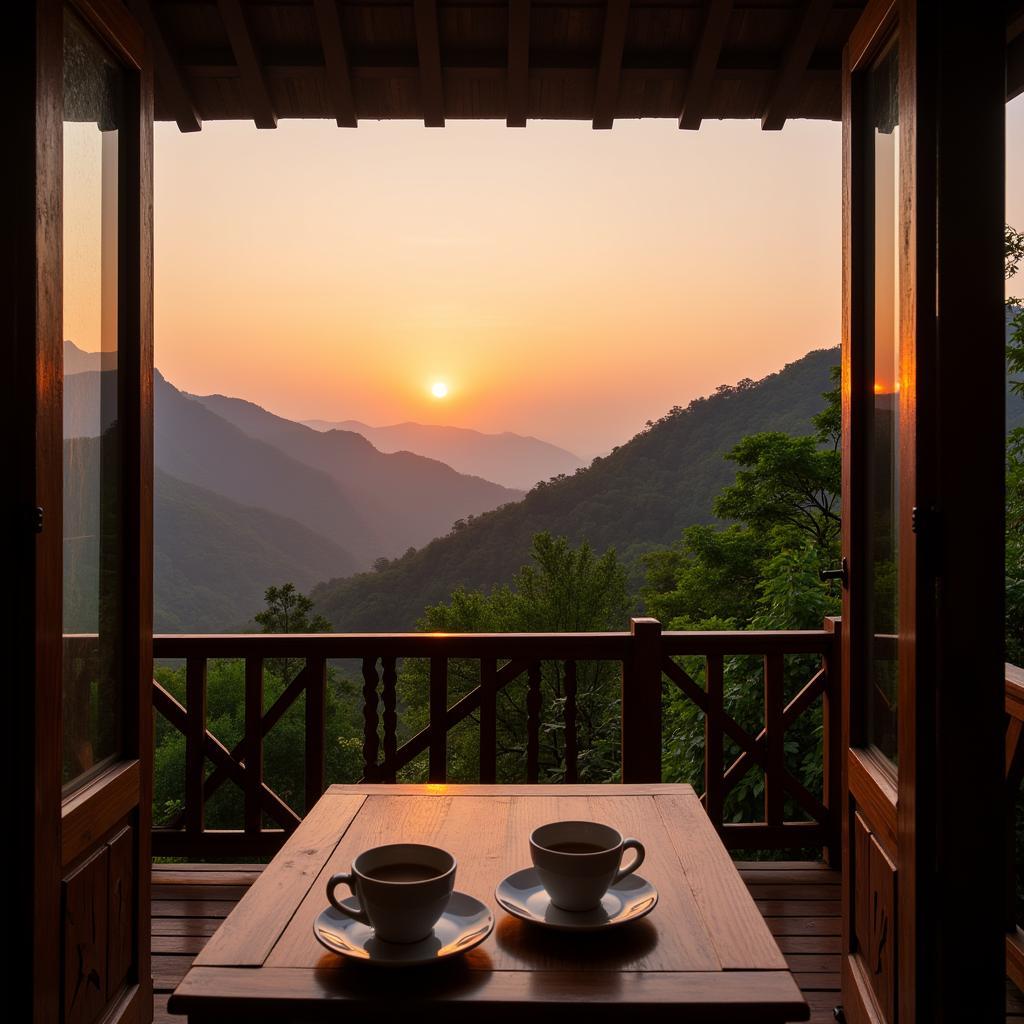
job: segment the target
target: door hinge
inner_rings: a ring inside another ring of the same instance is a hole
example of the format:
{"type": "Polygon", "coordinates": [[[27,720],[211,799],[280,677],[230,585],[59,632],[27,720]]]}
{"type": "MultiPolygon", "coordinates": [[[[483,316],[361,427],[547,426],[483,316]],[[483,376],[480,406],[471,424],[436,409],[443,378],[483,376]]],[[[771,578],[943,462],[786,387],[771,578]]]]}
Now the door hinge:
{"type": "Polygon", "coordinates": [[[31,515],[32,528],[36,534],[42,533],[44,524],[44,511],[42,507],[36,506],[31,515]]]}

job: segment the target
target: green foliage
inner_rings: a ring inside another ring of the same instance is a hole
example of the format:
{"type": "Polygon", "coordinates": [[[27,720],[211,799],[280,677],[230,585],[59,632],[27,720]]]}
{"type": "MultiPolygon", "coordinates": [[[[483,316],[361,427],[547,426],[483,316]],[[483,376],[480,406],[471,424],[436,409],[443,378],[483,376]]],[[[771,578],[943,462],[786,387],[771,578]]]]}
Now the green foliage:
{"type": "Polygon", "coordinates": [[[837,544],[840,524],[839,497],[841,474],[841,406],[838,367],[834,367],[831,378],[833,387],[823,396],[827,401],[824,410],[813,417],[815,434],[805,436],[793,436],[779,432],[761,432],[743,438],[726,457],[739,466],[735,482],[723,490],[714,503],[715,513],[722,518],[738,520],[759,531],[783,525],[807,534],[816,547],[828,550],[837,544]]]}
{"type": "MultiPolygon", "coordinates": [[[[427,608],[418,627],[427,632],[571,632],[622,629],[629,612],[626,574],[613,549],[598,556],[586,541],[574,549],[566,539],[541,532],[532,539],[532,564],[523,566],[510,583],[487,592],[457,589],[448,601],[427,608]]],[[[579,773],[582,781],[607,781],[615,778],[619,767],[618,726],[620,679],[617,667],[604,663],[578,663],[577,670],[579,773]]],[[[540,737],[541,781],[558,781],[564,777],[565,757],[563,715],[565,699],[565,669],[562,663],[544,662],[541,677],[542,703],[540,737]]],[[[498,781],[523,781],[526,752],[526,682],[524,677],[499,691],[497,701],[498,781]]],[[[412,734],[428,722],[429,664],[411,660],[404,663],[399,683],[404,733],[412,734]]],[[[475,781],[479,776],[478,719],[474,715],[468,727],[454,731],[449,740],[449,776],[452,781],[475,781]]],[[[479,662],[455,660],[449,663],[449,705],[479,684],[479,662]]],[[[416,764],[403,777],[410,781],[422,781],[423,767],[416,764]]]]}
{"type": "MultiPolygon", "coordinates": [[[[726,488],[715,503],[716,512],[738,521],[724,527],[691,526],[673,547],[647,555],[646,608],[671,629],[818,629],[824,617],[840,611],[840,597],[834,584],[823,584],[818,576],[838,555],[841,415],[838,371],[832,373],[832,389],[824,395],[825,408],[812,418],[815,433],[798,437],[777,432],[756,434],[739,442],[727,456],[741,467],[734,484],[726,488]]],[[[664,775],[666,780],[687,781],[702,789],[704,766],[704,715],[682,694],[669,690],[665,713],[664,775]]],[[[756,735],[764,724],[762,662],[758,658],[732,657],[724,665],[724,708],[749,734],[756,735]]],[[[812,793],[821,796],[822,734],[820,706],[805,712],[786,733],[786,768],[812,793]]],[[[756,766],[745,774],[727,797],[725,817],[736,822],[764,819],[764,775],[756,766]]],[[[819,668],[814,657],[787,657],[784,662],[785,700],[791,699],[819,668]]],[[[683,659],[683,666],[697,683],[704,684],[704,659],[683,659]]],[[[730,763],[742,752],[726,738],[725,761],[730,763]]],[[[800,810],[787,799],[786,817],[801,818],[800,810]]]]}
{"type": "Polygon", "coordinates": [[[265,590],[264,598],[266,607],[254,616],[255,622],[260,626],[263,633],[313,633],[330,632],[331,624],[324,616],[313,612],[313,601],[308,597],[298,592],[293,584],[289,582],[279,587],[271,586],[265,590]]]}

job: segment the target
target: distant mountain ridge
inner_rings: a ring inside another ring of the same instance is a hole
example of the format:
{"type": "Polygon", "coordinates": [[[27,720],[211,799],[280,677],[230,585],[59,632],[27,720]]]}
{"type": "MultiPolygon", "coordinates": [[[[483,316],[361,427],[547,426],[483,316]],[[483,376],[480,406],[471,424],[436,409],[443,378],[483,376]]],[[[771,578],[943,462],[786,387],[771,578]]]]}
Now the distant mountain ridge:
{"type": "Polygon", "coordinates": [[[723,455],[746,434],[770,429],[803,435],[812,431],[811,417],[824,406],[823,393],[829,389],[831,368],[839,362],[839,348],[816,350],[758,382],[745,381],[674,410],[627,443],[565,479],[537,486],[521,502],[486,514],[380,571],[326,582],[312,592],[318,608],[341,631],[382,631],[411,629],[427,605],[447,599],[457,586],[488,589],[507,580],[528,560],[532,536],[543,529],[569,538],[574,544],[586,539],[599,550],[614,546],[638,580],[640,555],[651,548],[673,543],[687,525],[712,521],[712,499],[734,478],[735,467],[723,455]]]}
{"type": "Polygon", "coordinates": [[[378,450],[389,453],[407,451],[439,460],[460,472],[482,477],[508,487],[527,490],[539,482],[559,475],[573,473],[586,463],[579,456],[547,441],[510,432],[488,433],[466,428],[418,423],[410,421],[382,427],[374,427],[357,420],[333,421],[315,419],[302,422],[317,431],[341,430],[358,433],[371,442],[378,450]]]}
{"type": "Polygon", "coordinates": [[[406,451],[383,453],[359,433],[337,430],[322,432],[276,415],[251,402],[222,395],[188,397],[257,441],[271,446],[300,463],[329,477],[362,516],[362,527],[372,532],[373,542],[339,541],[367,564],[377,556],[393,556],[426,543],[449,530],[456,520],[481,513],[522,498],[523,493],[481,478],[460,473],[443,462],[406,451]]]}

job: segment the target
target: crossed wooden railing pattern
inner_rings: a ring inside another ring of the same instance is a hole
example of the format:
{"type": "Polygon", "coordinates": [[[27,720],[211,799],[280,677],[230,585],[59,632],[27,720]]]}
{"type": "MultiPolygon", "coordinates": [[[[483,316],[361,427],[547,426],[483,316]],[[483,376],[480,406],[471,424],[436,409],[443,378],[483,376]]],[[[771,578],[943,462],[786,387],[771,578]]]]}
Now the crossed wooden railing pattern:
{"type": "Polygon", "coordinates": [[[498,769],[498,695],[517,680],[525,681],[525,782],[540,781],[544,663],[556,664],[561,687],[558,713],[563,737],[559,781],[573,783],[579,779],[578,666],[581,662],[615,663],[621,672],[621,781],[661,781],[663,687],[675,685],[705,714],[704,803],[728,846],[743,848],[826,846],[837,856],[839,791],[838,673],[838,621],[829,619],[821,631],[663,632],[655,619],[633,619],[630,632],[498,634],[371,634],[159,636],[154,639],[155,658],[185,660],[185,704],[154,681],[153,706],[185,739],[184,808],[165,826],[153,830],[154,855],[210,857],[260,855],[275,852],[301,816],[267,784],[263,771],[263,746],[267,735],[304,694],[305,806],[310,807],[324,790],[327,662],[345,660],[361,664],[363,782],[394,782],[404,768],[426,753],[429,782],[447,782],[450,731],[474,715],[478,717],[479,782],[495,783],[498,769]],[[209,731],[207,720],[207,664],[210,659],[239,659],[245,662],[244,737],[231,749],[209,731]],[[785,731],[820,698],[825,739],[823,799],[811,794],[784,766],[785,731]],[[725,657],[755,655],[764,659],[764,723],[756,735],[744,729],[723,707],[725,657]],[[399,662],[410,657],[429,662],[428,725],[399,743],[399,662]],[[765,821],[729,823],[722,818],[727,795],[754,765],[764,770],[765,821]],[[244,794],[243,829],[226,831],[207,829],[204,811],[212,795],[230,779],[244,794]],[[269,708],[264,710],[264,662],[287,657],[305,663],[269,708]],[[788,703],[784,698],[783,658],[791,654],[820,658],[820,667],[788,703]],[[455,660],[479,663],[479,683],[449,705],[449,668],[455,660]],[[679,661],[702,658],[706,686],[701,686],[679,661]],[[803,820],[785,821],[785,794],[808,816],[803,820]],[[740,752],[730,764],[723,762],[726,736],[740,752]]]}

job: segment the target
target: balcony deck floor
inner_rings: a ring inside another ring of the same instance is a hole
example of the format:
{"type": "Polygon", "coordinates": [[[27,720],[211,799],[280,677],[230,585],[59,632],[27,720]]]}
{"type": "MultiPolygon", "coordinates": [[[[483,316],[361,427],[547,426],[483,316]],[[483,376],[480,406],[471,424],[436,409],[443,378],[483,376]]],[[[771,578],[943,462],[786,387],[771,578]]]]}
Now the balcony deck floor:
{"type": "MultiPolygon", "coordinates": [[[[822,864],[811,862],[745,862],[737,866],[788,961],[811,1009],[812,1024],[834,1021],[832,1009],[840,1002],[839,983],[840,922],[839,874],[822,864]]],[[[155,1022],[162,1024],[183,1020],[166,1012],[167,997],[184,975],[195,956],[261,871],[260,865],[177,864],[153,866],[152,964],[156,1005],[155,1022]]],[[[1007,1020],[1024,1023],[1024,996],[1007,982],[1007,1020]]]]}

